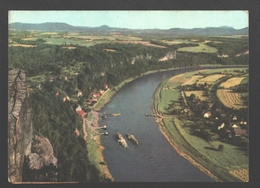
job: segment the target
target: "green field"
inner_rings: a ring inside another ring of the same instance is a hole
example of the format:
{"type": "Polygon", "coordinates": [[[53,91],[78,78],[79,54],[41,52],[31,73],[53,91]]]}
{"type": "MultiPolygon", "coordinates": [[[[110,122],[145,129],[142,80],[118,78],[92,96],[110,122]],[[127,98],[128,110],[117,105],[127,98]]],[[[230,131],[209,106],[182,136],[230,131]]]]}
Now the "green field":
{"type": "MultiPolygon", "coordinates": [[[[33,35],[29,37],[22,38],[22,40],[27,41],[35,41],[38,39],[42,39],[46,41],[45,44],[64,45],[76,45],[89,47],[97,44],[124,41],[130,41],[128,42],[135,41],[139,41],[143,40],[143,38],[125,35],[94,35],[75,33],[69,33],[67,34],[55,32],[35,32],[37,33],[33,33],[33,35]]],[[[10,42],[10,44],[16,43],[14,42],[10,42]]]]}
{"type": "Polygon", "coordinates": [[[241,82],[241,84],[245,84],[249,83],[249,75],[247,75],[246,78],[244,78],[241,82]]]}
{"type": "Polygon", "coordinates": [[[208,53],[216,53],[219,51],[216,48],[212,47],[209,46],[203,43],[199,43],[199,46],[191,47],[187,47],[179,48],[178,51],[181,52],[186,52],[201,53],[201,52],[208,53]]]}
{"type": "Polygon", "coordinates": [[[55,38],[45,38],[46,42],[44,43],[48,44],[63,45],[61,44],[70,45],[74,45],[85,46],[87,47],[92,46],[98,44],[105,43],[109,43],[112,41],[105,40],[91,41],[87,41],[79,39],[76,40],[72,39],[55,38]]]}

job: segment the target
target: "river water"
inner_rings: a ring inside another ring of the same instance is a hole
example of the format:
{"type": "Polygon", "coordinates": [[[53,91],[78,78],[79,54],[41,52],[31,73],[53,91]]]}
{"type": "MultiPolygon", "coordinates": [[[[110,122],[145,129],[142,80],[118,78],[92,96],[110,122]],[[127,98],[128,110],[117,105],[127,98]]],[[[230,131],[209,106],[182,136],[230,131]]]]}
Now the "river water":
{"type": "Polygon", "coordinates": [[[195,68],[191,69],[182,69],[155,73],[141,77],[129,83],[121,88],[115,95],[110,102],[105,105],[101,110],[101,113],[107,113],[107,119],[99,119],[100,126],[107,125],[109,136],[101,136],[101,143],[105,148],[103,152],[106,162],[110,171],[114,178],[115,182],[215,182],[212,178],[202,172],[188,161],[177,153],[164,137],[160,131],[158,125],[155,121],[153,116],[145,116],[145,113],[152,114],[152,100],[153,94],[160,83],[167,78],[187,71],[196,70],[195,68]],[[127,141],[129,148],[123,148],[118,144],[116,134],[117,132],[121,133],[127,141]],[[132,133],[138,140],[140,145],[136,145],[127,139],[125,135],[127,133],[132,133]],[[114,113],[121,113],[121,116],[114,117],[108,115],[114,113]]]}

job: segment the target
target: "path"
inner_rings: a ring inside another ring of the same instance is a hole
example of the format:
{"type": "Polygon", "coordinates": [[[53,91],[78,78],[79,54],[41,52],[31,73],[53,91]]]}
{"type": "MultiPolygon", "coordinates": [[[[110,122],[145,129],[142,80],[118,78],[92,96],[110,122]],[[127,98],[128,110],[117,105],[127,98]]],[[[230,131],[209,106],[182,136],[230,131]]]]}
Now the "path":
{"type": "Polygon", "coordinates": [[[107,92],[111,89],[109,87],[100,97],[96,103],[92,106],[89,108],[93,109],[99,102],[102,97],[105,96],[106,92],[107,92]]]}
{"type": "MultiPolygon", "coordinates": [[[[98,115],[99,113],[95,111],[91,111],[92,112],[88,112],[93,114],[91,115],[93,115],[91,120],[89,121],[88,122],[87,118],[82,117],[83,121],[83,128],[84,136],[84,140],[86,140],[86,136],[88,135],[87,132],[86,125],[89,127],[87,128],[91,130],[91,133],[94,133],[94,132],[98,127],[98,115]],[[92,126],[93,125],[95,126],[92,126]]],[[[93,134],[90,135],[90,136],[95,139],[93,135],[93,134]]]]}
{"type": "Polygon", "coordinates": [[[156,116],[160,118],[172,118],[172,116],[164,116],[160,114],[144,114],[147,116],[156,116]]]}

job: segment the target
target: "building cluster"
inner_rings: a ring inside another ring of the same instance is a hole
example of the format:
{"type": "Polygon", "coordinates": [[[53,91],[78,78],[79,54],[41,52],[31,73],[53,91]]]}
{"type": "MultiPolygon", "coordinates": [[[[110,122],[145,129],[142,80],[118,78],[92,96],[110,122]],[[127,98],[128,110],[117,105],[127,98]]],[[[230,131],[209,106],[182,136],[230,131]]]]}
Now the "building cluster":
{"type": "Polygon", "coordinates": [[[186,97],[188,104],[190,108],[189,109],[185,108],[182,111],[186,116],[192,120],[199,121],[197,120],[202,120],[203,123],[215,133],[214,135],[226,140],[234,141],[235,142],[241,138],[248,139],[248,128],[247,116],[242,113],[235,111],[231,109],[224,108],[217,102],[214,103],[206,101],[201,101],[198,97],[194,96],[195,97],[186,97]]]}
{"type": "Polygon", "coordinates": [[[105,91],[109,89],[108,84],[104,84],[103,89],[104,90],[100,89],[101,90],[93,92],[91,93],[91,97],[88,101],[87,99],[87,103],[86,104],[90,106],[93,106],[97,101],[103,94],[105,91]]]}

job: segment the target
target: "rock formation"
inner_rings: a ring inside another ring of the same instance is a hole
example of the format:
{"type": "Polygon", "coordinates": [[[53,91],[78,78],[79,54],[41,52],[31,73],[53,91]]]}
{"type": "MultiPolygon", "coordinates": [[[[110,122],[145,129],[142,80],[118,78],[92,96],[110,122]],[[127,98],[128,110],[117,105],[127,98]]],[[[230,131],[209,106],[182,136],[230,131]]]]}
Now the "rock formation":
{"type": "Polygon", "coordinates": [[[29,94],[27,91],[26,80],[26,76],[24,70],[20,70],[10,69],[8,77],[8,176],[10,182],[22,182],[22,169],[24,161],[24,157],[28,156],[30,160],[29,164],[31,169],[40,169],[44,165],[49,165],[52,163],[57,166],[57,159],[53,155],[53,150],[49,140],[43,137],[39,136],[33,134],[32,114],[32,110],[30,104],[29,94]]]}

